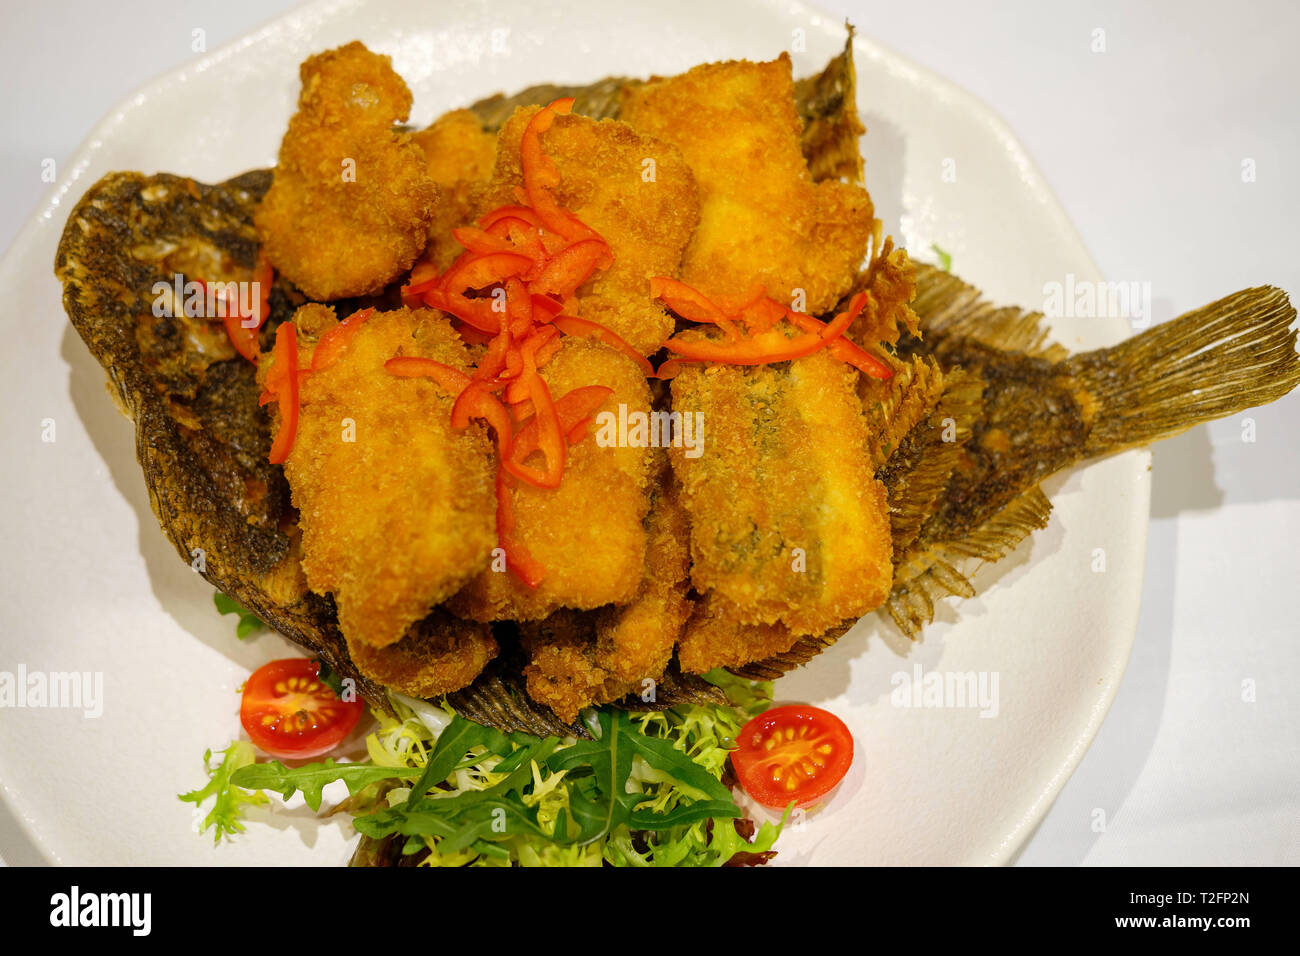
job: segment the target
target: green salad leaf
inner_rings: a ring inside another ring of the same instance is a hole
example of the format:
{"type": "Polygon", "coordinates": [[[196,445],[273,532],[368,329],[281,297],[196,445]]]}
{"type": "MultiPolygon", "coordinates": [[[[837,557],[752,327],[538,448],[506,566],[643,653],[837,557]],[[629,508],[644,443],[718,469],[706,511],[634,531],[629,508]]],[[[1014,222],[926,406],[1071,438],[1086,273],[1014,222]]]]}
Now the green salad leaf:
{"type": "Polygon", "coordinates": [[[952,260],[952,255],[943,249],[936,243],[931,243],[931,248],[938,258],[940,268],[946,272],[951,272],[952,260]]]}
{"type": "Polygon", "coordinates": [[[215,767],[211,764],[212,750],[204,751],[204,767],[210,778],[205,787],[178,796],[180,800],[200,805],[209,798],[215,796],[213,807],[201,823],[200,833],[214,827],[214,843],[219,843],[223,835],[232,836],[245,830],[242,820],[245,805],[267,804],[268,798],[258,790],[251,791],[233,783],[233,777],[242,769],[248,769],[255,762],[255,750],[250,742],[236,740],[225,749],[221,763],[215,767]]]}
{"type": "Polygon", "coordinates": [[[413,778],[418,772],[412,769],[384,767],[361,763],[336,763],[331,757],[323,761],[292,768],[277,760],[242,766],[231,775],[229,783],[248,789],[268,789],[278,793],[286,800],[296,792],[301,791],[308,806],[314,811],[319,810],[323,799],[323,788],[336,780],[344,780],[350,794],[354,795],[372,783],[393,778],[413,778]]]}
{"type": "Polygon", "coordinates": [[[203,792],[226,794],[222,818],[232,830],[242,828],[238,821],[240,795],[273,791],[286,799],[300,791],[312,810],[320,810],[326,785],[343,780],[350,795],[338,808],[351,813],[356,830],[372,841],[397,840],[403,855],[421,854],[420,865],[447,866],[720,866],[732,861],[754,862],[771,851],[786,821],[748,824],[721,777],[742,724],[771,705],[771,686],[716,672],[705,676],[725,691],[730,705],[683,705],[662,711],[629,713],[612,707],[583,712],[584,723],[594,732],[591,740],[503,733],[459,717],[446,705],[390,694],[394,714],[374,712],[380,726],[365,741],[370,760],[360,763],[316,762],[293,768],[275,760],[252,764],[252,747],[245,742],[231,766],[203,792]]]}
{"type": "Polygon", "coordinates": [[[266,627],[260,618],[220,591],[216,591],[213,596],[214,605],[222,615],[233,614],[238,615],[238,622],[236,626],[236,635],[238,639],[243,640],[249,636],[262,630],[266,627]]]}

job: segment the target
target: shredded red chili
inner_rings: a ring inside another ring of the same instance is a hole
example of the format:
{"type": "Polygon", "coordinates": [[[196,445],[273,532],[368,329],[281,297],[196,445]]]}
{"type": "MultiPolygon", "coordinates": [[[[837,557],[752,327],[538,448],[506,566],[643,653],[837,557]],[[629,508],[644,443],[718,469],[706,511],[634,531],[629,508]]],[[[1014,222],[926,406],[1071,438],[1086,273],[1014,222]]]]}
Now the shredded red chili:
{"type": "Polygon", "coordinates": [[[534,114],[523,132],[520,149],[523,186],[516,191],[517,203],[504,205],[482,215],[473,226],[454,229],[452,235],[465,250],[441,274],[428,263],[417,264],[401,294],[407,307],[428,306],[451,314],[465,342],[488,346],[469,375],[432,360],[398,356],[385,364],[391,375],[431,377],[456,397],[451,416],[452,427],[464,428],[473,420],[485,422],[495,434],[498,454],[498,539],[510,570],[527,586],[536,587],[546,572],[525,550],[516,532],[511,493],[516,480],[547,489],[561,485],[569,446],[583,438],[593,412],[614,392],[603,386],[583,386],[555,399],[540,371],[562,349],[562,336],[594,337],[629,355],[647,375],[654,371],[646,359],[606,326],[578,316],[578,289],[614,261],[608,242],[558,201],[553,190],[560,184],[558,169],[542,147],[541,138],[558,117],[572,111],[573,98],[558,99],[534,114]]]}
{"type": "Polygon", "coordinates": [[[264,391],[259,400],[260,406],[272,401],[277,401],[280,414],[280,424],[273,441],[268,460],[271,464],[280,464],[287,460],[295,440],[299,414],[299,389],[302,375],[298,366],[298,350],[296,328],[291,321],[281,324],[276,330],[276,339],[272,351],[272,366],[266,377],[264,391]]]}
{"type": "Polygon", "coordinates": [[[797,312],[768,297],[760,286],[742,295],[715,300],[677,280],[667,277],[651,278],[651,294],[686,320],[715,326],[723,332],[723,339],[673,337],[662,344],[675,356],[660,367],[657,377],[670,378],[679,372],[683,362],[759,365],[805,357],[825,349],[836,358],[875,378],[885,380],[892,377],[892,369],[843,335],[869,302],[866,291],[853,296],[847,308],[828,323],[806,314],[797,312]],[[783,319],[803,334],[788,335],[776,324],[783,319]]]}
{"type": "MultiPolygon", "coordinates": [[[[243,358],[256,363],[260,354],[259,331],[269,314],[269,300],[273,279],[272,266],[259,249],[253,272],[253,282],[258,294],[251,304],[251,312],[244,313],[238,297],[233,301],[224,296],[220,297],[224,305],[223,326],[232,345],[243,358]]],[[[203,278],[192,279],[204,290],[205,299],[208,293],[208,284],[203,278]]]]}

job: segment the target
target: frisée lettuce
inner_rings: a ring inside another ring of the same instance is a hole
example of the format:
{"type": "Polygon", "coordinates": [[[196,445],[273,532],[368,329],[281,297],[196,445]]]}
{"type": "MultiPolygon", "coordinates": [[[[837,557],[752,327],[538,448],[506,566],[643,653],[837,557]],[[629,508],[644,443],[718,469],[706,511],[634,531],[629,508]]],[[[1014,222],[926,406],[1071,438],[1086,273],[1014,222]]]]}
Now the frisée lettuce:
{"type": "MultiPolygon", "coordinates": [[[[421,865],[706,866],[766,862],[786,820],[756,826],[745,819],[722,778],[735,737],[745,722],[771,705],[771,686],[716,672],[706,676],[726,692],[730,706],[684,705],[650,713],[601,708],[583,713],[592,740],[503,733],[459,717],[450,707],[390,693],[394,715],[375,713],[379,726],[366,740],[369,759],[360,763],[316,762],[292,768],[279,761],[241,764],[219,783],[216,775],[203,794],[241,791],[243,798],[222,797],[237,812],[239,799],[255,799],[264,789],[288,798],[299,791],[312,809],[320,809],[325,785],[342,780],[350,795],[334,810],[349,812],[362,839],[358,860],[405,855],[421,865]]],[[[228,822],[217,834],[235,832],[228,822]]]]}

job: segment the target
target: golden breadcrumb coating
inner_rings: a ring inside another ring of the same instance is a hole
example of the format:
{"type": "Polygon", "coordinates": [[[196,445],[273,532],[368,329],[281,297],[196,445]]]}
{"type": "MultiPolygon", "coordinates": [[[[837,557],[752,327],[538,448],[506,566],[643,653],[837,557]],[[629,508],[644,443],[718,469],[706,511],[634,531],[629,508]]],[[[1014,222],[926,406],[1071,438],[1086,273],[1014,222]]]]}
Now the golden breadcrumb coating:
{"type": "Polygon", "coordinates": [[[253,218],[269,262],[311,299],[323,301],[378,292],[409,269],[425,247],[438,191],[428,172],[425,155],[408,134],[397,133],[392,126],[408,117],[412,97],[403,80],[392,70],[390,58],[372,53],[356,41],[345,46],[308,58],[300,68],[302,87],[298,107],[282,142],[272,184],[253,218]]]}
{"type": "Polygon", "coordinates": [[[548,707],[566,722],[573,722],[581,709],[595,702],[607,702],[622,698],[633,690],[633,684],[614,675],[598,660],[590,613],[563,608],[541,621],[520,623],[519,639],[530,659],[524,670],[527,692],[532,699],[548,707]]]}
{"type": "MultiPolygon", "coordinates": [[[[436,312],[401,310],[371,315],[333,365],[302,377],[298,429],[285,469],[303,536],[303,567],[313,591],[334,594],[341,629],[351,644],[391,645],[488,562],[495,542],[494,448],[480,425],[456,432],[448,423],[453,399],[431,380],[398,378],[385,372],[384,362],[398,354],[431,358],[463,370],[468,369],[468,353],[447,320],[436,312]]],[[[312,303],[299,309],[294,320],[300,330],[300,367],[310,368],[313,340],[332,326],[332,309],[312,303]]]]}
{"type": "Polygon", "coordinates": [[[596,631],[601,662],[615,677],[636,683],[647,677],[659,678],[671,657],[673,647],[691,611],[689,599],[689,522],[665,460],[659,487],[645,525],[648,536],[645,567],[640,589],[631,602],[620,607],[605,608],[596,612],[596,631]]]}
{"type": "Polygon", "coordinates": [[[702,674],[719,667],[736,667],[786,652],[800,638],[782,623],[742,623],[739,608],[715,592],[709,592],[694,602],[692,613],[680,638],[677,650],[679,664],[684,672],[702,674]]]}
{"type": "Polygon", "coordinates": [[[412,135],[413,141],[423,149],[427,159],[429,175],[439,188],[439,203],[435,209],[429,227],[429,244],[421,259],[433,263],[440,272],[445,270],[463,249],[450,234],[453,228],[471,224],[475,217],[476,196],[491,177],[496,159],[497,135],[484,130],[478,117],[467,109],[450,111],[440,117],[428,128],[412,135]]]}
{"type": "Polygon", "coordinates": [[[689,565],[687,519],[672,489],[663,486],[645,523],[649,537],[645,569],[640,589],[631,602],[621,607],[606,607],[593,612],[558,611],[543,621],[520,624],[520,638],[531,659],[524,672],[530,696],[554,710],[563,720],[572,721],[583,707],[606,703],[633,693],[644,695],[662,675],[692,608],[687,598],[689,565]]]}
{"type": "Polygon", "coordinates": [[[850,285],[864,257],[873,228],[873,207],[868,193],[861,187],[835,181],[813,182],[800,148],[802,124],[796,109],[790,58],[785,54],[770,62],[734,61],[701,65],[683,74],[623,89],[620,117],[638,131],[676,145],[695,176],[701,199],[700,223],[682,259],[680,279],[708,294],[743,294],[756,280],[764,283],[769,295],[811,315],[830,311],[850,285]],[[796,288],[805,291],[803,306],[794,299],[796,288]]]}
{"type": "Polygon", "coordinates": [[[701,456],[690,459],[680,447],[668,450],[691,522],[692,582],[699,593],[713,589],[733,606],[742,623],[785,624],[794,635],[819,634],[848,618],[861,616],[880,605],[889,594],[892,578],[890,525],[884,489],[874,478],[867,452],[867,426],[856,391],[858,372],[823,351],[796,361],[756,367],[718,366],[685,368],[672,382],[673,407],[684,414],[700,413],[706,426],[701,456]]]}
{"type": "Polygon", "coordinates": [[[432,614],[413,625],[400,641],[383,647],[375,647],[362,641],[347,640],[349,656],[363,675],[399,692],[418,698],[427,698],[452,692],[469,685],[497,654],[498,646],[492,635],[490,625],[464,621],[436,608],[432,614]]]}
{"type": "MultiPolygon", "coordinates": [[[[642,135],[624,123],[569,114],[558,117],[541,138],[542,150],[554,161],[561,183],[553,191],[558,201],[609,242],[614,261],[610,268],[599,272],[578,291],[581,316],[606,325],[644,355],[653,354],[672,333],[674,323],[662,307],[651,300],[648,279],[657,275],[676,276],[683,252],[699,220],[699,202],[694,179],[677,149],[660,139],[642,135]]],[[[493,178],[482,198],[479,214],[501,205],[518,203],[513,190],[523,184],[519,149],[524,131],[538,107],[519,108],[501,129],[493,178]]]]}
{"type": "MultiPolygon", "coordinates": [[[[498,563],[480,573],[447,604],[452,612],[472,620],[540,620],[561,606],[583,609],[628,602],[638,591],[645,563],[646,533],[642,523],[649,509],[650,448],[599,446],[594,429],[581,441],[569,447],[562,483],[555,489],[539,488],[517,480],[512,493],[517,535],[532,556],[545,568],[545,575],[536,591],[527,587],[498,563]]],[[[570,338],[540,373],[556,400],[574,388],[590,385],[610,386],[615,392],[597,411],[617,415],[621,403],[630,411],[649,410],[649,390],[641,371],[628,356],[597,341],[570,338]]]]}

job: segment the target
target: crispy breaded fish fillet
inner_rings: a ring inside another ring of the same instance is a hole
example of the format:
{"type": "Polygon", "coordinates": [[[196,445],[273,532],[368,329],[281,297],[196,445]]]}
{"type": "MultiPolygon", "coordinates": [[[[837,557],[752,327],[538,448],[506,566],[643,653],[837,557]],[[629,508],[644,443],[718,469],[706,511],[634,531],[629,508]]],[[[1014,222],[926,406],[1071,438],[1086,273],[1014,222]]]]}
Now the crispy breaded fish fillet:
{"type": "Polygon", "coordinates": [[[498,654],[498,644],[492,635],[490,625],[462,620],[436,608],[433,613],[416,623],[399,642],[377,648],[362,641],[348,639],[348,649],[352,660],[363,674],[387,687],[417,698],[428,698],[453,692],[469,685],[498,654]]]}
{"type": "Polygon", "coordinates": [[[796,110],[790,59],[785,55],[766,63],[736,61],[701,65],[681,75],[623,89],[620,117],[639,132],[676,145],[695,176],[701,196],[700,223],[682,259],[680,279],[707,294],[740,294],[760,280],[774,299],[795,303],[795,309],[817,315],[830,310],[851,284],[864,257],[873,228],[873,205],[863,188],[832,180],[814,183],[801,149],[802,122],[796,110]],[[805,292],[802,306],[796,299],[797,288],[805,292]]]}
{"type": "MultiPolygon", "coordinates": [[[[447,604],[452,612],[471,620],[539,620],[560,607],[587,609],[628,602],[638,591],[645,566],[646,532],[642,524],[650,505],[651,449],[639,447],[601,447],[593,431],[569,449],[561,485],[553,490],[516,482],[512,493],[518,538],[545,570],[545,575],[536,591],[523,584],[499,562],[481,572],[447,604]]],[[[650,397],[645,378],[634,362],[621,352],[592,340],[571,339],[540,372],[555,399],[575,388],[591,385],[609,386],[615,392],[596,413],[618,414],[620,403],[632,412],[649,410],[650,397]]]]}
{"type": "Polygon", "coordinates": [[[664,673],[692,606],[687,597],[689,572],[688,529],[685,513],[665,477],[646,522],[648,541],[645,570],[638,593],[626,606],[602,608],[593,612],[559,611],[542,621],[520,625],[520,639],[531,660],[524,672],[530,697],[551,707],[563,720],[572,721],[583,707],[610,702],[632,693],[645,697],[664,673]]]}
{"type": "MultiPolygon", "coordinates": [[[[607,326],[643,354],[650,355],[673,333],[673,322],[663,308],[651,300],[648,279],[656,275],[676,276],[682,255],[699,219],[699,203],[694,178],[676,148],[663,140],[638,133],[624,123],[611,120],[599,121],[573,114],[558,117],[541,138],[542,149],[554,161],[561,183],[553,191],[559,203],[596,231],[609,243],[615,260],[609,269],[600,271],[578,293],[582,316],[607,326]]],[[[518,202],[513,191],[523,183],[519,149],[523,133],[537,107],[517,109],[500,132],[493,180],[482,198],[479,214],[497,206],[518,202]]]]}
{"type": "Polygon", "coordinates": [[[477,192],[491,179],[496,159],[497,136],[483,129],[477,116],[468,110],[455,110],[442,115],[428,128],[412,135],[412,139],[426,154],[429,175],[439,188],[439,202],[434,211],[429,228],[429,244],[421,259],[431,262],[441,271],[445,270],[462,250],[451,234],[451,229],[472,223],[477,192]]]}
{"type": "MultiPolygon", "coordinates": [[[[297,437],[285,468],[303,535],[303,567],[313,591],[334,594],[342,630],[351,645],[389,646],[488,563],[495,540],[494,450],[484,431],[476,424],[463,431],[452,430],[449,421],[453,400],[430,380],[398,378],[385,372],[384,363],[395,355],[422,356],[465,370],[469,363],[463,343],[444,317],[429,310],[377,313],[363,323],[335,363],[302,377],[297,437]]],[[[300,367],[311,367],[311,342],[333,325],[333,309],[312,303],[299,309],[293,320],[302,332],[300,367]]]]}
{"type": "Polygon", "coordinates": [[[756,367],[718,366],[685,368],[672,382],[673,410],[701,416],[707,427],[702,453],[691,459],[681,447],[668,450],[691,522],[692,581],[699,592],[713,591],[733,608],[737,623],[785,624],[794,635],[820,633],[849,617],[859,617],[880,605],[889,593],[892,575],[890,529],[884,490],[874,478],[866,452],[869,435],[856,389],[858,372],[823,351],[796,361],[756,367]]]}
{"type": "Polygon", "coordinates": [[[689,673],[702,674],[719,667],[741,667],[753,661],[766,659],[788,650],[800,638],[782,623],[742,623],[740,610],[731,602],[711,590],[694,602],[691,616],[686,624],[677,647],[678,661],[682,669],[689,673]]]}
{"type": "Polygon", "coordinates": [[[410,268],[425,247],[437,197],[423,151],[407,135],[394,131],[393,124],[407,119],[412,97],[403,80],[392,69],[389,57],[376,55],[355,42],[309,58],[300,67],[302,86],[298,107],[282,142],[272,185],[255,214],[256,228],[269,262],[312,299],[325,300],[376,293],[410,268]]]}

